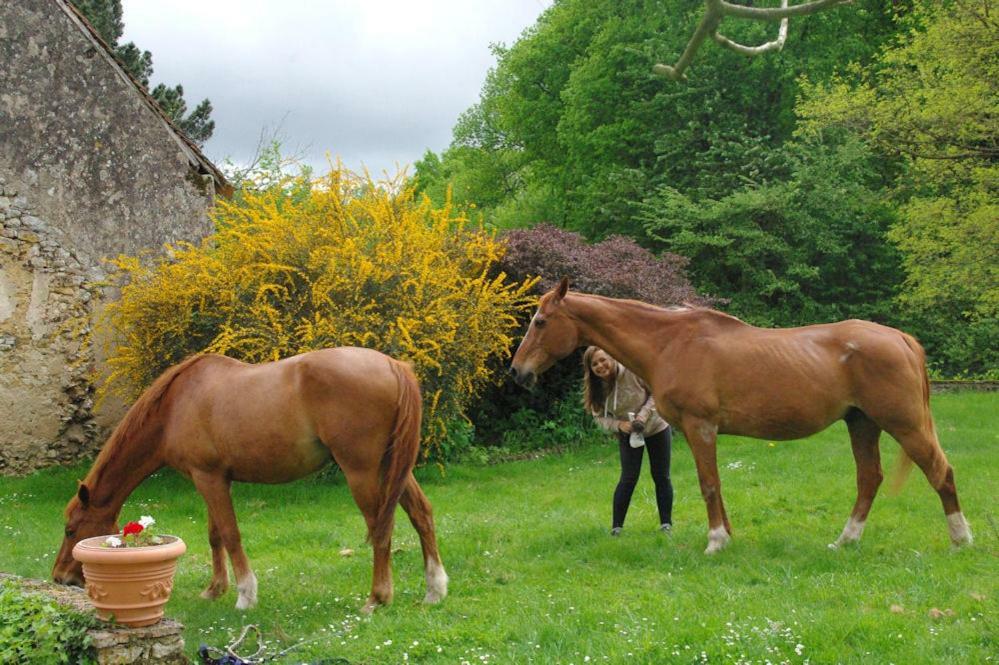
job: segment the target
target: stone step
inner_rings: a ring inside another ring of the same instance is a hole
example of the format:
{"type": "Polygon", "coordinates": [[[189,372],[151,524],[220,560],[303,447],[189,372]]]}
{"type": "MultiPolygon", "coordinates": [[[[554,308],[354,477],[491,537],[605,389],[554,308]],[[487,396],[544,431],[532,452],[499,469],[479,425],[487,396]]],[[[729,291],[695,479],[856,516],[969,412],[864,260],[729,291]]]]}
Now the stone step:
{"type": "MultiPolygon", "coordinates": [[[[161,665],[189,665],[190,661],[184,653],[183,624],[165,617],[158,623],[148,627],[132,628],[104,623],[89,631],[96,660],[101,665],[121,665],[140,664],[161,665]]],[[[44,594],[60,604],[81,613],[97,616],[83,589],[58,585],[50,582],[20,577],[0,572],[0,580],[11,582],[27,592],[44,594]]]]}

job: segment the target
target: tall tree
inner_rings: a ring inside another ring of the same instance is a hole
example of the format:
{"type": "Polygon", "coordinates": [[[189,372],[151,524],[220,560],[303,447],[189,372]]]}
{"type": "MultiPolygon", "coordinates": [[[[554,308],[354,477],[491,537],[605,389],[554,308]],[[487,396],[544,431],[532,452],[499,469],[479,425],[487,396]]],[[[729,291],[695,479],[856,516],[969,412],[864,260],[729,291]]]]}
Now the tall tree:
{"type": "Polygon", "coordinates": [[[999,367],[999,109],[999,7],[994,0],[924,0],[909,20],[904,38],[881,53],[853,82],[841,79],[809,86],[799,110],[805,120],[800,131],[806,137],[844,131],[857,133],[886,154],[897,156],[908,168],[907,177],[900,179],[893,193],[900,207],[900,217],[889,234],[902,253],[906,276],[902,302],[922,313],[934,345],[956,359],[953,365],[983,371],[999,367]]]}
{"type": "MultiPolygon", "coordinates": [[[[522,226],[545,220],[598,239],[612,233],[626,233],[644,242],[638,204],[661,186],[672,186],[694,198],[721,198],[752,182],[758,183],[788,174],[779,149],[791,136],[795,126],[794,105],[801,73],[825,79],[844,61],[866,62],[897,29],[894,13],[883,0],[858,0],[850,11],[829,11],[795,19],[795,39],[781,52],[755,60],[725,49],[707,49],[697,56],[695,83],[683,86],[667,85],[651,71],[655,63],[680,50],[704,11],[689,0],[557,0],[512,47],[497,49],[497,65],[487,78],[478,104],[457,123],[451,148],[441,156],[439,176],[455,182],[455,200],[476,202],[494,222],[522,226]],[[477,184],[462,191],[458,182],[477,184]]],[[[739,20],[725,32],[744,44],[766,39],[771,24],[739,20]]]]}
{"type": "MultiPolygon", "coordinates": [[[[123,14],[121,0],[72,0],[74,5],[87,19],[133,77],[147,89],[153,72],[152,55],[149,51],[143,51],[133,42],[118,44],[124,31],[123,14]]],[[[211,137],[216,123],[211,119],[212,107],[207,97],[188,114],[182,85],[170,87],[160,83],[150,93],[167,115],[193,141],[200,146],[211,137]]]]}
{"type": "Polygon", "coordinates": [[[754,56],[767,52],[781,50],[786,42],[790,17],[807,15],[834,6],[850,2],[852,0],[810,0],[801,4],[789,5],[787,0],[781,0],[781,6],[770,8],[728,3],[724,0],[705,0],[705,12],[678,61],[674,65],[656,64],[652,71],[675,81],[687,79],[684,72],[703,42],[709,37],[724,47],[742,55],[754,56]],[[780,22],[778,34],[775,39],[752,46],[738,43],[721,34],[719,29],[724,17],[732,17],[755,20],[780,22]]]}

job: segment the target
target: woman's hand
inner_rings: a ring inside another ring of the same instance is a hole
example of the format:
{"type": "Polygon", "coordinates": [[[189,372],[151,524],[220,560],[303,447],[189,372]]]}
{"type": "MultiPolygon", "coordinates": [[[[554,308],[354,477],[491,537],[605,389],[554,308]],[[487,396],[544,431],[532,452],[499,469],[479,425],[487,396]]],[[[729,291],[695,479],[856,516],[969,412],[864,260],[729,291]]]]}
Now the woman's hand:
{"type": "Polygon", "coordinates": [[[632,425],[630,421],[626,420],[618,420],[618,430],[623,433],[630,433],[632,430],[632,425]]]}
{"type": "Polygon", "coordinates": [[[645,420],[641,418],[636,418],[631,421],[629,431],[632,431],[640,433],[644,432],[645,426],[645,420]]]}

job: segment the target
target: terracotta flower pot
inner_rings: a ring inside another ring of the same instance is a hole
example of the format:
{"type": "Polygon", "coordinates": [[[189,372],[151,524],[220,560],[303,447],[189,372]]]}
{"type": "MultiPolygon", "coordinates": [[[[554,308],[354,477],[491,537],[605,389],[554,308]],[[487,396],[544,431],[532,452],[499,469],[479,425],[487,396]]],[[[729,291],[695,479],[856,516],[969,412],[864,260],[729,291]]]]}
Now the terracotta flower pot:
{"type": "Polygon", "coordinates": [[[100,536],[82,540],[73,548],[73,557],[82,563],[87,594],[102,620],[115,620],[121,624],[132,627],[148,626],[157,623],[163,616],[163,608],[170,596],[177,560],[186,550],[186,544],[177,536],[162,536],[166,542],[159,545],[115,548],[102,546],[108,536],[100,536]]]}

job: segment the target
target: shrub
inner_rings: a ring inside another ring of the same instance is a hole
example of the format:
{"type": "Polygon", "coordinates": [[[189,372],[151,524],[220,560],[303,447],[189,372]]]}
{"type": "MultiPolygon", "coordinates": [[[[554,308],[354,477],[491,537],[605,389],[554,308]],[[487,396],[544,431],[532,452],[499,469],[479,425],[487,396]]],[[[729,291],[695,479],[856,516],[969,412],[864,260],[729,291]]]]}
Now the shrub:
{"type": "Polygon", "coordinates": [[[552,287],[564,276],[569,277],[571,290],[619,298],[634,299],[661,306],[679,305],[685,302],[707,305],[718,300],[698,296],[685,274],[688,258],[666,252],[657,257],[625,236],[612,236],[599,243],[589,244],[581,235],[542,223],[534,228],[513,230],[502,235],[507,250],[497,266],[511,276],[541,276],[535,291],[542,293],[552,287]]]}
{"type": "Polygon", "coordinates": [[[27,665],[48,665],[53,663],[86,664],[95,662],[90,647],[89,628],[98,624],[94,618],[70,610],[39,594],[21,592],[14,583],[0,581],[0,663],[17,663],[27,665]]]}
{"type": "Polygon", "coordinates": [[[336,167],[321,180],[246,192],[228,202],[220,202],[213,213],[217,231],[198,246],[184,244],[168,247],[168,256],[148,263],[137,257],[123,256],[114,261],[116,282],[123,283],[121,298],[107,308],[104,324],[115,337],[108,362],[110,372],[100,389],[132,398],[166,368],[194,352],[217,352],[249,362],[271,361],[322,347],[365,346],[411,362],[422,383],[425,404],[424,451],[442,452],[448,425],[462,418],[464,408],[494,376],[488,359],[508,353],[518,323],[517,314],[530,306],[530,280],[512,283],[494,266],[505,249],[493,236],[471,226],[464,217],[454,214],[449,203],[435,209],[427,198],[417,201],[410,189],[395,182],[378,185],[336,167]]]}
{"type": "MultiPolygon", "coordinates": [[[[687,259],[678,255],[665,253],[657,257],[628,238],[613,236],[599,243],[590,244],[579,234],[543,224],[533,228],[508,231],[500,237],[507,248],[494,269],[522,282],[538,277],[533,292],[540,294],[553,286],[564,276],[569,277],[572,290],[611,297],[635,299],[662,306],[676,305],[685,302],[709,306],[719,300],[698,295],[686,276],[687,259]]],[[[477,438],[490,445],[507,445],[514,441],[520,442],[538,430],[537,423],[549,423],[560,431],[572,431],[575,426],[566,404],[582,410],[571,397],[578,388],[581,375],[581,353],[577,352],[562,361],[540,377],[533,391],[526,391],[508,382],[492,388],[468,411],[476,427],[477,438]],[[524,412],[535,412],[535,417],[526,416],[524,412]]],[[[533,311],[529,310],[522,315],[513,350],[525,331],[528,320],[533,311]]]]}

